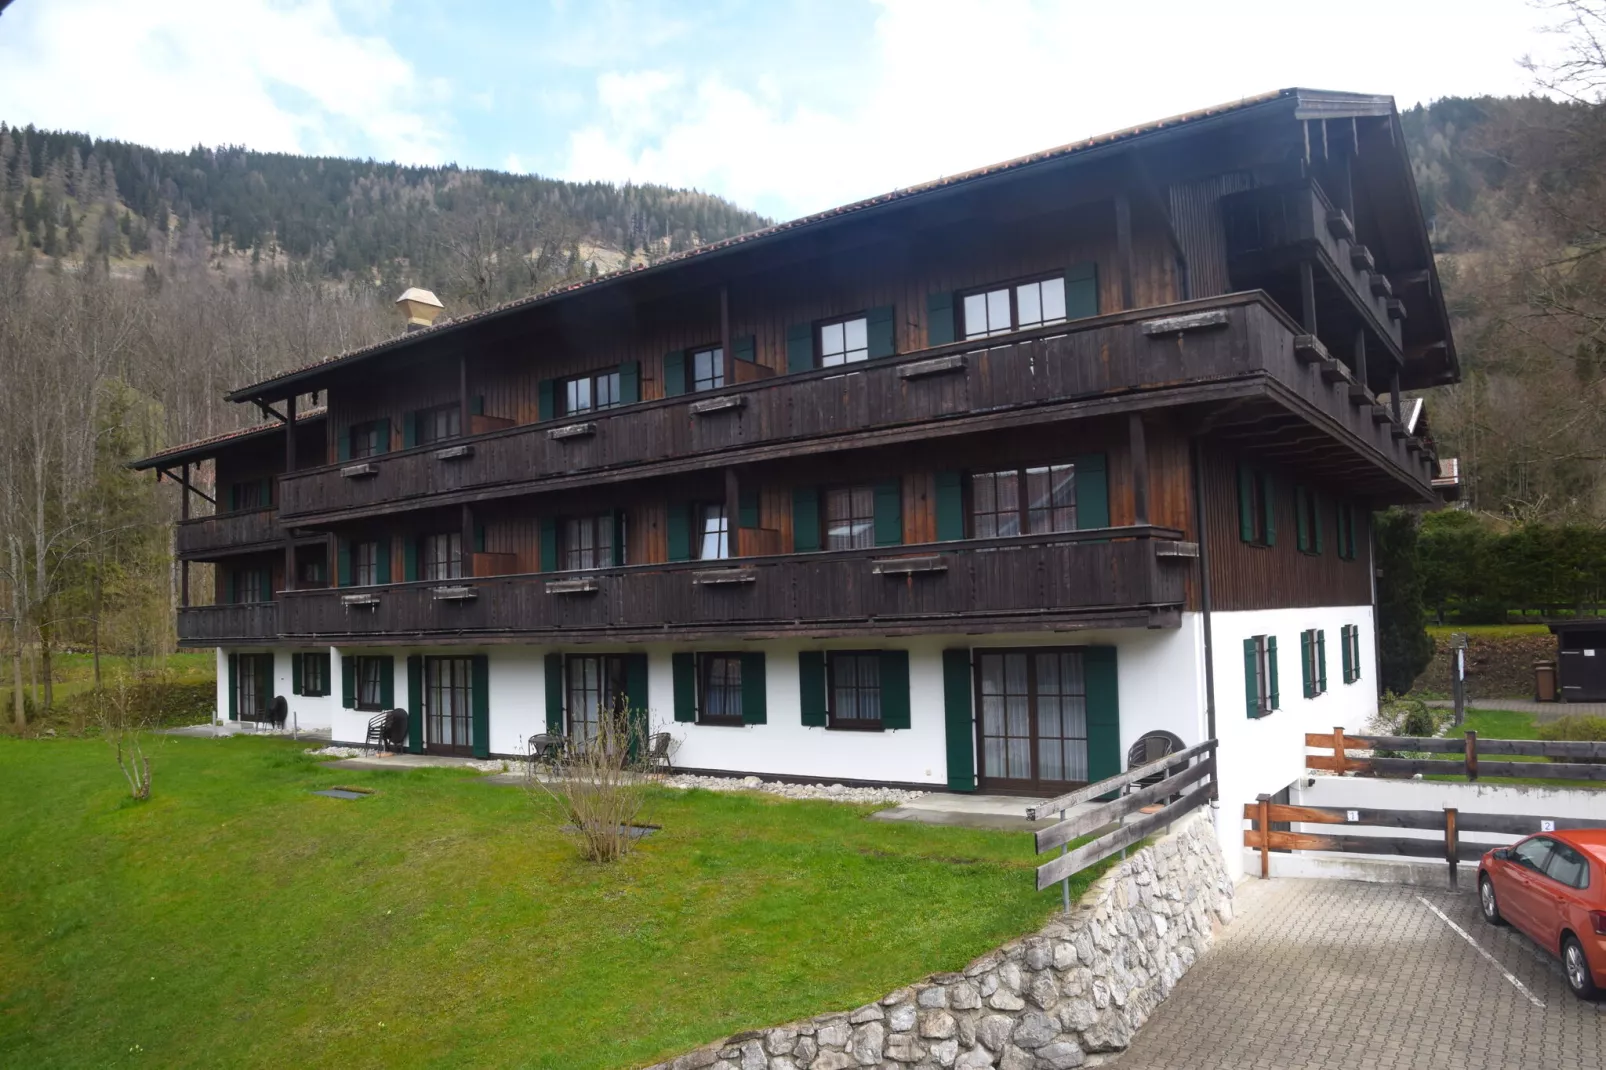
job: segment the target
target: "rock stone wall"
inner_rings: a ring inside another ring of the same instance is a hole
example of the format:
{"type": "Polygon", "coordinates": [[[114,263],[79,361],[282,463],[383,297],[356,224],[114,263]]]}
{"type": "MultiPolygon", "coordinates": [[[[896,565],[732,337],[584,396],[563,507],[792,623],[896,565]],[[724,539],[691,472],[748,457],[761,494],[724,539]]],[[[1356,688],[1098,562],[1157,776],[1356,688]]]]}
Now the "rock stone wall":
{"type": "Polygon", "coordinates": [[[1072,909],[1037,932],[983,956],[958,973],[937,974],[851,1012],[828,1014],[784,1026],[744,1033],[654,1066],[651,1070],[821,1070],[953,1068],[957,1070],[1064,1070],[1121,1050],[1184,973],[1211,944],[1216,926],[1231,921],[1233,892],[1207,810],[1191,815],[1164,837],[1108,870],[1072,909]]]}

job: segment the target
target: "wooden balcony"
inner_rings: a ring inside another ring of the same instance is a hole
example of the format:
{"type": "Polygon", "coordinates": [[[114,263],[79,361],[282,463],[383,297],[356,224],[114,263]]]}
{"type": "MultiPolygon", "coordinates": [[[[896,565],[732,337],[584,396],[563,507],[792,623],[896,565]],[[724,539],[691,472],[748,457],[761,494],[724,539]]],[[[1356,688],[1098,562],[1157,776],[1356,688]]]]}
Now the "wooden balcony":
{"type": "Polygon", "coordinates": [[[451,584],[424,583],[284,592],[283,635],[296,641],[397,643],[422,639],[471,641],[640,641],[658,639],[753,639],[769,637],[1177,626],[1194,544],[1177,542],[1181,533],[1152,527],[1122,527],[1059,534],[852,551],[648,565],[605,570],[465,579],[451,584]]]}
{"type": "Polygon", "coordinates": [[[1296,358],[1295,341],[1302,331],[1266,294],[1253,292],[1085,319],[990,340],[952,344],[841,368],[823,369],[649,402],[568,420],[521,426],[454,442],[447,448],[418,448],[369,459],[361,466],[330,466],[296,472],[281,479],[281,515],[299,525],[319,525],[412,508],[470,502],[608,481],[700,470],[714,463],[739,463],[806,455],[1138,409],[1224,401],[1267,393],[1280,382],[1283,395],[1304,394],[1353,433],[1349,447],[1373,451],[1372,461],[1396,469],[1385,483],[1416,479],[1428,497],[1427,474],[1405,445],[1366,418],[1356,419],[1350,400],[1296,358]]]}
{"type": "Polygon", "coordinates": [[[271,549],[279,545],[283,537],[275,509],[270,507],[193,518],[179,522],[175,529],[175,554],[193,559],[216,555],[233,554],[271,549]]]}
{"type": "Polygon", "coordinates": [[[178,611],[177,625],[180,644],[187,646],[210,646],[224,644],[272,642],[279,635],[280,603],[274,602],[181,607],[178,611]]]}

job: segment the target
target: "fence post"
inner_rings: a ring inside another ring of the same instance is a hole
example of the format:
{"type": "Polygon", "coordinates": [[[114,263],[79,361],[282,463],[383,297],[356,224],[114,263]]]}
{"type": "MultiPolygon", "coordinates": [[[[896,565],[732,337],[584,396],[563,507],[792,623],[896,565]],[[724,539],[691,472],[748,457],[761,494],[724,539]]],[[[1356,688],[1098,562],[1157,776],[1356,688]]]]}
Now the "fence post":
{"type": "Polygon", "coordinates": [[[1477,731],[1468,729],[1465,733],[1465,765],[1466,775],[1469,782],[1477,782],[1478,776],[1477,731]]]}
{"type": "Polygon", "coordinates": [[[1261,879],[1269,879],[1269,853],[1270,815],[1271,795],[1263,793],[1256,797],[1259,805],[1258,814],[1258,824],[1261,837],[1261,879]]]}
{"type": "MultiPolygon", "coordinates": [[[[1062,902],[1064,913],[1069,914],[1071,909],[1070,898],[1070,890],[1069,873],[1062,882],[1062,902]]],[[[1062,856],[1069,853],[1069,843],[1062,844],[1062,856]]],[[[1064,821],[1066,817],[1066,810],[1062,809],[1059,813],[1060,821],[1064,821]]]]}
{"type": "Polygon", "coordinates": [[[1452,889],[1457,887],[1458,877],[1458,848],[1457,809],[1452,807],[1445,807],[1445,842],[1446,856],[1449,868],[1449,885],[1452,889]]]}
{"type": "Polygon", "coordinates": [[[1335,764],[1337,773],[1341,776],[1348,771],[1347,766],[1347,748],[1344,736],[1344,730],[1342,726],[1335,726],[1333,732],[1333,747],[1336,760],[1335,764]]]}

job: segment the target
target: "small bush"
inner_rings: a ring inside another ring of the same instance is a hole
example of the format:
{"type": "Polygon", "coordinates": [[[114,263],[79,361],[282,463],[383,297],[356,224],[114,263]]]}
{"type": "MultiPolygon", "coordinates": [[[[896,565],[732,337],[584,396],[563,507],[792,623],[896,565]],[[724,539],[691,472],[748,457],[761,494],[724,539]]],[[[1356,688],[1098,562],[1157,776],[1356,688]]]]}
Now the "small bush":
{"type": "Polygon", "coordinates": [[[1568,715],[1554,721],[1541,725],[1538,730],[1539,738],[1548,741],[1606,741],[1606,716],[1568,715]]]}
{"type": "MultiPolygon", "coordinates": [[[[1380,704],[1378,713],[1367,726],[1370,735],[1422,737],[1436,737],[1453,718],[1452,710],[1428,706],[1420,697],[1397,695],[1389,692],[1380,704]]],[[[1381,758],[1417,758],[1430,756],[1425,752],[1406,752],[1387,750],[1376,750],[1375,755],[1381,758]]]]}

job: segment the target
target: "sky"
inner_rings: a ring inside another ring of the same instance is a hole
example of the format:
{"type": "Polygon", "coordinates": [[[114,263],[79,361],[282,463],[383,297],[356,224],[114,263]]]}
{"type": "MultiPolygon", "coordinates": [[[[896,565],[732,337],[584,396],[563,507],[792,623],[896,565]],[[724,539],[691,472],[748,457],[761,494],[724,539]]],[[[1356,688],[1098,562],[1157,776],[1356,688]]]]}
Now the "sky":
{"type": "Polygon", "coordinates": [[[657,182],[709,191],[779,220],[1139,123],[1292,85],[1391,94],[1402,108],[1444,96],[1530,92],[1521,57],[1554,55],[1556,14],[1525,0],[1347,0],[1343,5],[1276,0],[688,0],[433,0],[16,0],[0,14],[0,119],[179,149],[199,144],[492,168],[581,180],[657,182]]]}

